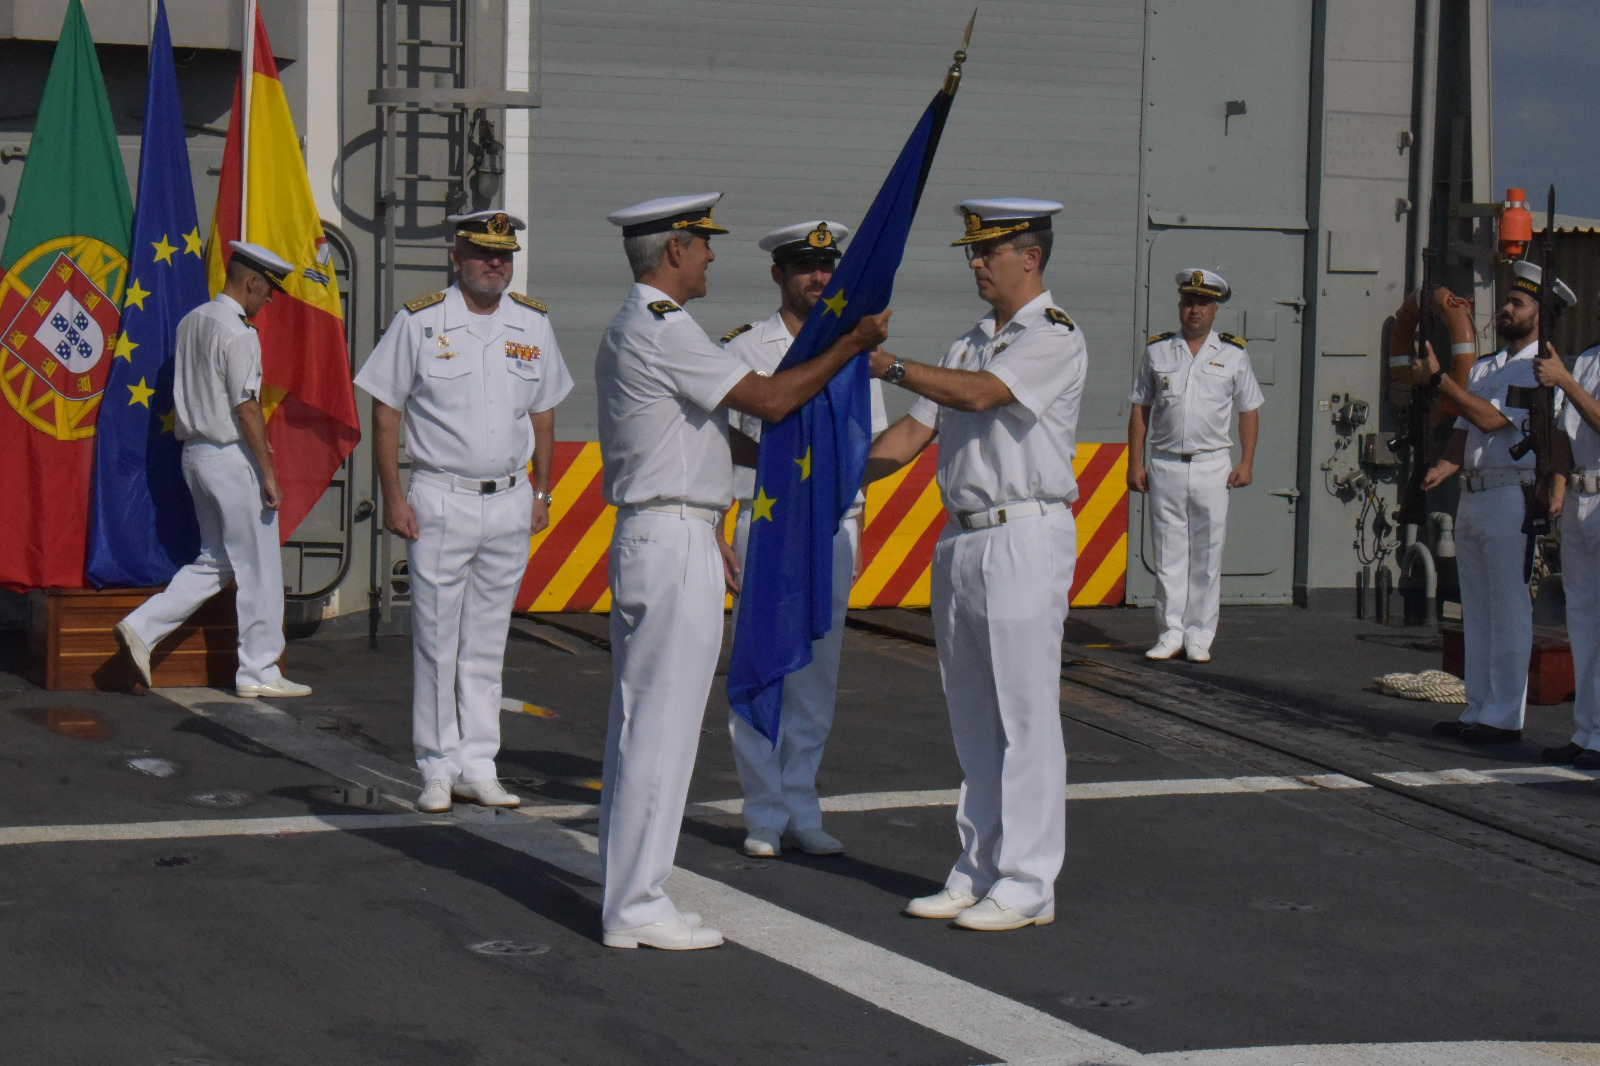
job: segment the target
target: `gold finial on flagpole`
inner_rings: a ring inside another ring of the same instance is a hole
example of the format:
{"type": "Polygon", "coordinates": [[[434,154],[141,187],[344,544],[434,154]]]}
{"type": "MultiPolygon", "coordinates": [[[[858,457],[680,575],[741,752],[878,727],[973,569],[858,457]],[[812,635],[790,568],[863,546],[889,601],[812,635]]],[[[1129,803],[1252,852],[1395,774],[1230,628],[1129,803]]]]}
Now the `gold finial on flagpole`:
{"type": "Polygon", "coordinates": [[[976,7],[967,25],[961,47],[954,53],[953,62],[948,72],[946,81],[943,87],[943,92],[948,95],[953,95],[957,89],[962,73],[962,65],[968,56],[966,50],[970,42],[971,35],[977,12],[976,7]]]}

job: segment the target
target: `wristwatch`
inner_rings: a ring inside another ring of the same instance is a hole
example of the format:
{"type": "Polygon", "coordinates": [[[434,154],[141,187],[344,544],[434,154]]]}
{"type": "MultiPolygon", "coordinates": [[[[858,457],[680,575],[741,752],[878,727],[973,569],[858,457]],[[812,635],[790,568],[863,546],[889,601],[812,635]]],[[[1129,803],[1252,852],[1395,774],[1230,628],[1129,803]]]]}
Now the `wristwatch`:
{"type": "Polygon", "coordinates": [[[548,506],[553,503],[553,494],[547,491],[540,491],[536,490],[533,494],[534,499],[543,502],[548,506]]]}
{"type": "Polygon", "coordinates": [[[1444,370],[1441,368],[1430,376],[1429,381],[1429,385],[1435,388],[1439,386],[1441,380],[1444,375],[1444,370]]]}
{"type": "Polygon", "coordinates": [[[906,375],[906,367],[904,362],[896,356],[883,375],[881,380],[892,385],[901,385],[906,375]]]}

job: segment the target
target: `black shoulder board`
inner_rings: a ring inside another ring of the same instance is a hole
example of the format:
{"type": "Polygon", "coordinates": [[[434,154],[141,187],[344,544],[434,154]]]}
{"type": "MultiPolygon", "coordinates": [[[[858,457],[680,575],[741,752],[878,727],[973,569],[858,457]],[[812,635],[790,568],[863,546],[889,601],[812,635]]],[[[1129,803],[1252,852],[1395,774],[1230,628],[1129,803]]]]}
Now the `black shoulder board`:
{"type": "Polygon", "coordinates": [[[548,314],[546,305],[540,301],[524,294],[513,292],[507,293],[513,301],[533,309],[541,313],[548,314]]]}
{"type": "Polygon", "coordinates": [[[1147,340],[1147,344],[1154,344],[1171,338],[1176,335],[1174,331],[1169,331],[1149,336],[1147,340]]]}
{"type": "Polygon", "coordinates": [[[725,344],[740,335],[752,329],[754,324],[748,323],[735,328],[724,335],[721,339],[720,343],[725,344]]]}
{"type": "Polygon", "coordinates": [[[257,328],[245,315],[241,314],[237,317],[248,327],[253,330],[257,328]]]}
{"type": "Polygon", "coordinates": [[[1218,333],[1219,339],[1225,343],[1232,345],[1241,349],[1245,349],[1246,345],[1244,340],[1228,333],[1218,333]]]}
{"type": "Polygon", "coordinates": [[[662,300],[652,302],[646,306],[657,318],[664,318],[667,314],[681,310],[681,308],[670,300],[662,300]]]}
{"type": "Polygon", "coordinates": [[[1066,313],[1055,307],[1050,307],[1045,310],[1045,317],[1051,322],[1056,324],[1065,326],[1070,330],[1075,330],[1075,325],[1066,313]]]}
{"type": "Polygon", "coordinates": [[[434,292],[418,296],[405,302],[404,306],[410,311],[414,313],[445,300],[445,292],[434,292]]]}

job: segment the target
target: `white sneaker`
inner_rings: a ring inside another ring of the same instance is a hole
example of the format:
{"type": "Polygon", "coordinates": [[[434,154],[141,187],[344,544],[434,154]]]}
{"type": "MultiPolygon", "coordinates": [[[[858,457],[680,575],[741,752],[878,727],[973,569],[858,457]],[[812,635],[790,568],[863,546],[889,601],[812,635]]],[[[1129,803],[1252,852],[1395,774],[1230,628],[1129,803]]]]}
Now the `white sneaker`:
{"type": "Polygon", "coordinates": [[[514,808],[520,806],[520,797],[505,790],[495,777],[482,781],[474,782],[460,781],[451,787],[452,797],[485,806],[514,808]]]}
{"type": "Polygon", "coordinates": [[[690,924],[683,913],[671,919],[635,928],[603,931],[603,944],[608,947],[630,949],[646,946],[664,950],[698,950],[720,946],[724,939],[720,931],[710,926],[690,924]]]}
{"type": "Polygon", "coordinates": [[[1156,644],[1145,652],[1145,658],[1154,660],[1163,661],[1172,659],[1184,647],[1182,633],[1169,632],[1162,635],[1156,644]]]}
{"type": "Polygon", "coordinates": [[[978,899],[946,887],[933,895],[912,899],[904,909],[903,913],[915,917],[939,919],[948,919],[956,917],[979,902],[978,899]]]}
{"type": "Polygon", "coordinates": [[[842,842],[834,838],[819,827],[803,829],[791,829],[783,834],[782,840],[784,844],[790,845],[807,854],[816,855],[836,855],[842,853],[844,849],[842,842]]]}
{"type": "Polygon", "coordinates": [[[780,835],[777,831],[766,828],[752,828],[747,831],[747,836],[743,844],[743,851],[748,856],[760,858],[776,857],[781,851],[780,835]]]}
{"type": "Polygon", "coordinates": [[[150,658],[150,649],[128,621],[124,618],[115,625],[114,632],[119,644],[127,651],[146,688],[153,688],[150,658]]]}
{"type": "Polygon", "coordinates": [[[1185,655],[1188,661],[1196,663],[1209,663],[1212,658],[1208,647],[1188,642],[1185,646],[1185,655]]]}
{"type": "Polygon", "coordinates": [[[985,898],[956,917],[954,923],[963,928],[980,931],[1003,931],[1016,929],[1031,925],[1045,926],[1052,923],[1054,919],[1053,909],[1044,910],[1032,916],[1004,906],[991,898],[985,898]]]}
{"type": "Polygon", "coordinates": [[[450,782],[444,779],[431,779],[425,782],[425,786],[416,803],[416,810],[425,813],[445,813],[452,809],[451,789],[450,782]]]}
{"type": "Polygon", "coordinates": [[[236,692],[239,697],[246,698],[266,697],[271,698],[284,698],[309,696],[312,692],[312,687],[294,682],[281,676],[266,685],[245,685],[237,687],[236,692]]]}

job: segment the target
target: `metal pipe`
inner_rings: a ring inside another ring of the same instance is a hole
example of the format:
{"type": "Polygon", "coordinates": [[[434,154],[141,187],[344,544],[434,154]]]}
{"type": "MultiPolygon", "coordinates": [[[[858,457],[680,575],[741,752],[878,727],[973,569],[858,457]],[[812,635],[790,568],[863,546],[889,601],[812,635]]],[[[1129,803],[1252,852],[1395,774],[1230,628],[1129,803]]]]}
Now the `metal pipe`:
{"type": "Polygon", "coordinates": [[[1439,0],[1419,0],[1422,14],[1421,60],[1422,68],[1419,81],[1417,130],[1414,147],[1413,232],[1411,272],[1406,288],[1415,289],[1420,285],[1423,274],[1422,257],[1432,238],[1432,207],[1434,183],[1440,24],[1439,0]]]}

